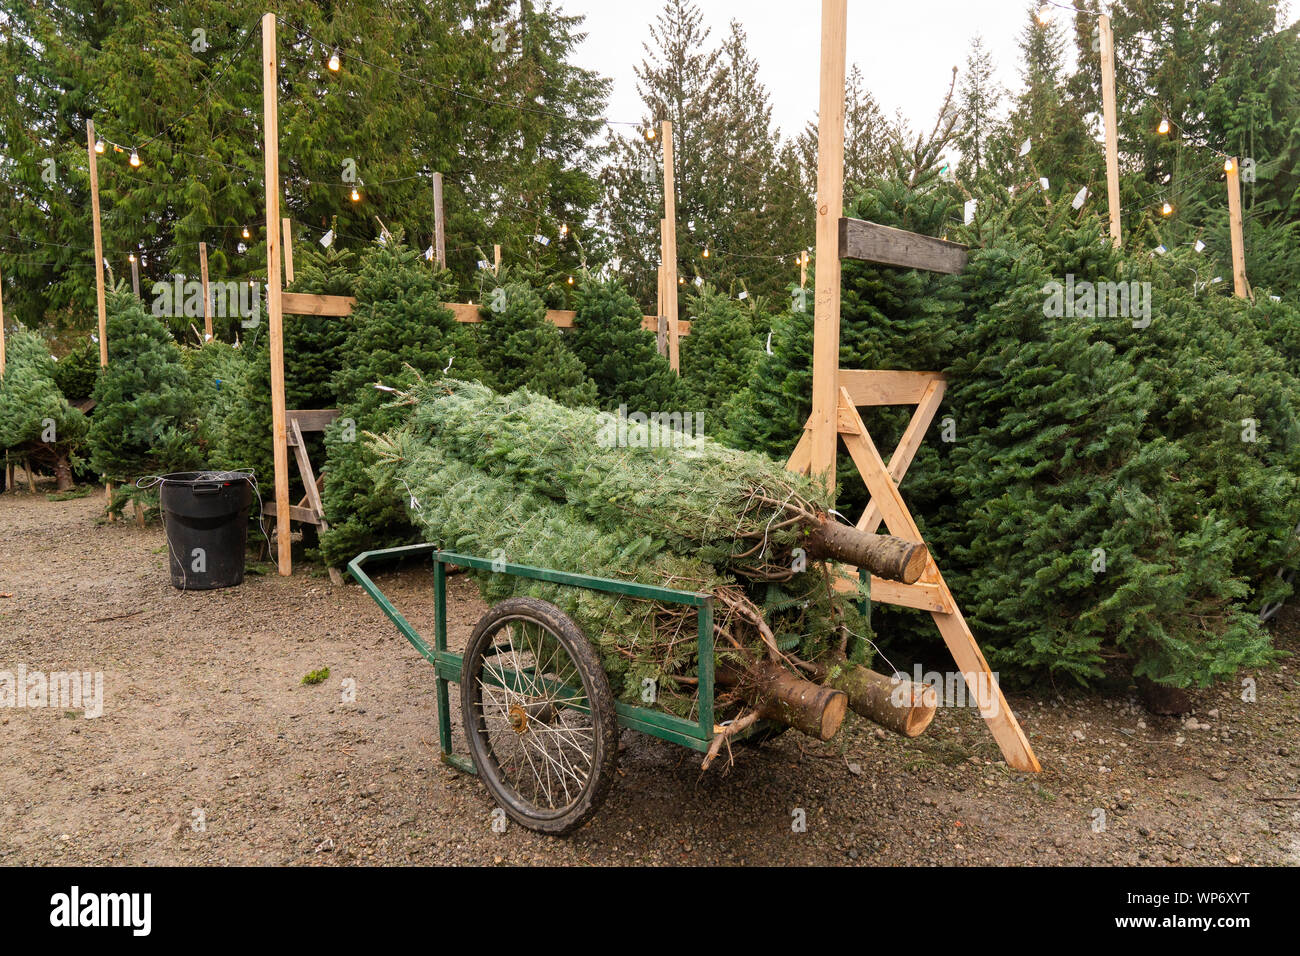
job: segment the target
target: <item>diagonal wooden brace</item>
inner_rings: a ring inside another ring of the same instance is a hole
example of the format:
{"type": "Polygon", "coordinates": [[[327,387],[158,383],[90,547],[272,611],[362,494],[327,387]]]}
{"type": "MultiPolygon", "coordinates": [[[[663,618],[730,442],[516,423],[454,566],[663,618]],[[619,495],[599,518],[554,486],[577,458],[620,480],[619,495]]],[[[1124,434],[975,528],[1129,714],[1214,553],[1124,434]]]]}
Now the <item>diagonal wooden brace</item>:
{"type": "MultiPolygon", "coordinates": [[[[942,576],[932,556],[918,583],[908,585],[871,577],[871,600],[929,611],[979,707],[981,714],[1011,768],[1037,773],[1042,769],[942,576]]],[[[867,429],[848,390],[840,386],[837,418],[839,435],[872,497],[858,525],[860,529],[874,533],[883,522],[895,536],[921,542],[921,535],[897,486],[907,471],[942,400],[946,383],[936,374],[923,391],[912,418],[887,466],[867,429]]],[[[787,465],[790,470],[808,472],[811,421],[787,465]]],[[[875,404],[894,404],[884,400],[875,404]]]]}

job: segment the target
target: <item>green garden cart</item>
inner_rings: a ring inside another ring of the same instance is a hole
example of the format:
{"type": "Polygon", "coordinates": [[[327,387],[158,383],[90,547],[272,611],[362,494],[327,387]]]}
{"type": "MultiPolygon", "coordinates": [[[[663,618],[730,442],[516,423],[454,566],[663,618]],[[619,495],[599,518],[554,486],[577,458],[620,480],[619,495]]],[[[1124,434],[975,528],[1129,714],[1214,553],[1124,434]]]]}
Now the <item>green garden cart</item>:
{"type": "MultiPolygon", "coordinates": [[[[714,653],[712,597],[706,594],[507,563],[438,549],[431,543],[364,552],[349,562],[348,571],[407,639],[435,668],[441,760],[458,769],[479,776],[505,812],[522,826],[545,834],[565,835],[580,827],[599,809],[616,775],[619,728],[629,728],[705,753],[718,730],[714,723],[714,653]],[[463,654],[448,652],[446,579],[449,566],[516,576],[564,586],[698,609],[696,720],[615,700],[595,648],[572,620],[555,605],[530,597],[511,597],[495,605],[477,622],[463,654]],[[430,555],[434,573],[435,627],[432,645],[421,636],[363,569],[370,564],[430,555]],[[461,684],[461,718],[472,761],[453,753],[448,684],[461,684]]],[[[784,728],[761,721],[734,739],[772,735],[784,728]]]]}

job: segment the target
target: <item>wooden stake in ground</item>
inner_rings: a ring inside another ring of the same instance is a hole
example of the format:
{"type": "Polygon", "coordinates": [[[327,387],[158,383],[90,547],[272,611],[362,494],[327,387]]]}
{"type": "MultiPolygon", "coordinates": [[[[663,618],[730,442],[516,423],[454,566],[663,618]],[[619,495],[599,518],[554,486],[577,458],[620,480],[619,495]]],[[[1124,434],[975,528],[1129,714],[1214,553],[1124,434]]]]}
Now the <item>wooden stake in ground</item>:
{"type": "Polygon", "coordinates": [[[137,299],[141,298],[139,266],[139,258],[132,253],[129,257],[129,263],[131,268],[133,292],[137,299]]]}
{"type": "MultiPolygon", "coordinates": [[[[657,303],[656,326],[656,345],[658,354],[667,357],[667,319],[664,310],[664,294],[665,272],[661,257],[661,263],[657,270],[657,303]]],[[[661,253],[662,251],[662,238],[661,240],[661,253]]]]}
{"type": "Polygon", "coordinates": [[[108,350],[106,326],[106,295],[104,273],[104,264],[97,165],[97,155],[95,151],[95,137],[93,121],[87,120],[88,157],[90,180],[92,220],[95,261],[96,301],[98,321],[100,360],[101,367],[106,367],[108,363],[108,350]]]}
{"type": "Polygon", "coordinates": [[[847,0],[822,0],[820,93],[818,143],[818,181],[816,232],[815,297],[810,467],[813,478],[822,477],[832,496],[835,488],[835,460],[837,445],[838,370],[840,330],[841,264],[839,254],[839,225],[843,212],[843,167],[845,100],[847,0]]]}
{"type": "Polygon", "coordinates": [[[677,262],[675,182],[671,121],[664,120],[661,125],[664,163],[664,192],[665,210],[663,234],[663,258],[665,291],[664,307],[667,318],[669,360],[671,368],[680,374],[677,262]]]}
{"type": "Polygon", "coordinates": [[[494,266],[493,268],[494,276],[499,275],[499,272],[501,264],[501,246],[498,244],[494,244],[494,266]]]}
{"type": "Polygon", "coordinates": [[[1117,134],[1117,110],[1115,86],[1115,58],[1114,37],[1109,14],[1100,14],[1099,21],[1103,108],[1110,231],[1113,243],[1118,249],[1122,244],[1122,234],[1117,134]]]}
{"type": "Polygon", "coordinates": [[[1225,166],[1230,218],[1230,226],[1234,283],[1234,293],[1237,298],[1250,298],[1250,290],[1246,272],[1239,162],[1235,156],[1226,160],[1225,166]]]}
{"type": "Polygon", "coordinates": [[[282,223],[284,267],[284,281],[286,285],[294,283],[294,270],[291,234],[291,222],[290,218],[283,218],[282,223]]]}
{"type": "Polygon", "coordinates": [[[213,327],[207,255],[206,242],[199,242],[199,248],[200,268],[203,299],[204,334],[204,342],[213,341],[213,327]]]}
{"type": "Polygon", "coordinates": [[[443,202],[443,178],[441,172],[434,172],[433,177],[433,189],[435,228],[434,241],[435,257],[441,269],[447,269],[445,238],[445,212],[443,202]]]}
{"type": "MultiPolygon", "coordinates": [[[[97,165],[96,142],[93,120],[87,120],[88,166],[90,183],[96,293],[100,363],[101,368],[106,368],[108,363],[108,346],[106,324],[106,297],[101,219],[97,165]]],[[[106,503],[111,504],[113,489],[112,482],[105,482],[106,503]]],[[[110,510],[108,517],[109,521],[115,520],[110,510]]]]}
{"type": "Polygon", "coordinates": [[[278,108],[276,26],[274,13],[267,13],[262,17],[265,154],[265,191],[267,234],[267,292],[270,354],[272,413],[278,564],[279,575],[288,575],[292,572],[290,507],[286,418],[279,235],[273,224],[279,220],[278,108]]]}

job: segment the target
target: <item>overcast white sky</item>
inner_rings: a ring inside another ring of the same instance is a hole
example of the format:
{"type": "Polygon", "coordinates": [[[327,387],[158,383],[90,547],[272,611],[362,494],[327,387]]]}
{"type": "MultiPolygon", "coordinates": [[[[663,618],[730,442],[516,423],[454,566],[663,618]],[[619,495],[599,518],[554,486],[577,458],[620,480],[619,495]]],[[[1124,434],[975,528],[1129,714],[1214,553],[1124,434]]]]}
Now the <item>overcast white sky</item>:
{"type": "MultiPolygon", "coordinates": [[[[1004,87],[1019,89],[1017,39],[1026,19],[1031,0],[849,0],[847,58],[863,70],[868,86],[889,116],[898,108],[914,127],[930,129],[946,91],[954,64],[963,69],[972,37],[982,34],[995,59],[1004,87]]],[[[696,0],[711,30],[710,43],[722,40],[732,19],[739,20],[747,30],[763,80],[772,95],[774,120],[786,136],[796,133],[817,109],[821,4],[815,0],[696,0]]],[[[633,67],[643,59],[647,28],[662,8],[664,0],[558,0],[564,10],[585,15],[588,39],[578,53],[578,62],[615,80],[607,115],[615,120],[640,120],[642,113],[633,67]]],[[[1056,9],[1053,14],[1068,24],[1070,13],[1056,9]]]]}

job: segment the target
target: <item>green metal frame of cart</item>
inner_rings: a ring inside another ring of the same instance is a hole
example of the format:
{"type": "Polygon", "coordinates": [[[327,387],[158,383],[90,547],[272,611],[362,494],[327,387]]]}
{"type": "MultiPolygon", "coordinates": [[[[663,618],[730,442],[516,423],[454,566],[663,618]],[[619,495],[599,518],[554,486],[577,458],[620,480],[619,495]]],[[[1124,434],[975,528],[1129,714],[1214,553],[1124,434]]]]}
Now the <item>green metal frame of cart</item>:
{"type": "MultiPolygon", "coordinates": [[[[437,706],[440,741],[443,761],[465,772],[476,773],[473,762],[452,752],[448,683],[460,681],[463,656],[447,651],[446,616],[446,569],[448,565],[516,576],[550,583],[698,609],[697,680],[698,722],[657,710],[616,702],[615,709],[619,725],[706,753],[717,731],[714,722],[714,652],[712,596],[701,593],[501,562],[442,550],[430,543],[363,552],[350,562],[347,569],[407,639],[437,669],[437,706]],[[421,556],[431,555],[434,566],[435,629],[432,648],[362,569],[368,563],[421,556]]],[[[759,722],[737,739],[769,729],[764,722],[759,722]]]]}

